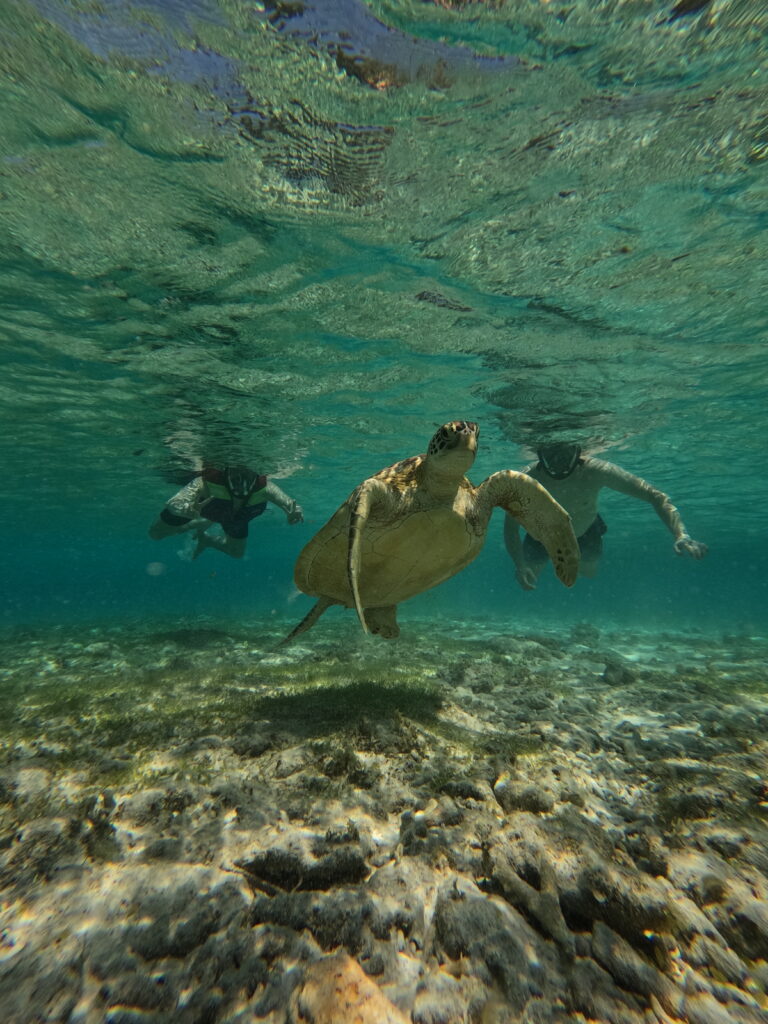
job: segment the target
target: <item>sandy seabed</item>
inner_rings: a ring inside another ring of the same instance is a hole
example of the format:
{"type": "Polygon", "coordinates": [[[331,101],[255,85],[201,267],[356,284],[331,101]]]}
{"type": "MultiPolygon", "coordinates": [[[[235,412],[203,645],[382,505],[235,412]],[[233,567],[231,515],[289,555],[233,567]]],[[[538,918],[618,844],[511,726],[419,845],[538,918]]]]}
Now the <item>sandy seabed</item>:
{"type": "Polygon", "coordinates": [[[275,647],[287,624],[223,626],[213,621],[5,632],[0,651],[0,1019],[2,1023],[221,1024],[310,1024],[565,1024],[755,1024],[768,1021],[768,642],[764,637],[599,631],[590,626],[518,632],[479,622],[407,623],[398,642],[365,638],[349,617],[329,617],[290,647],[275,647]]]}

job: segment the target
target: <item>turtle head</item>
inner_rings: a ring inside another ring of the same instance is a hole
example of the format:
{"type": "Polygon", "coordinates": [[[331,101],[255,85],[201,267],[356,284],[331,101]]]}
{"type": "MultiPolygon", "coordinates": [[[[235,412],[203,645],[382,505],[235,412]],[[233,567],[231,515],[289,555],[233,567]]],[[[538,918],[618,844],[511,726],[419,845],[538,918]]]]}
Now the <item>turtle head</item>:
{"type": "Polygon", "coordinates": [[[462,474],[468,470],[474,461],[477,450],[479,431],[477,423],[467,421],[451,421],[441,426],[431,438],[427,452],[427,456],[431,466],[436,467],[440,465],[462,474]]]}

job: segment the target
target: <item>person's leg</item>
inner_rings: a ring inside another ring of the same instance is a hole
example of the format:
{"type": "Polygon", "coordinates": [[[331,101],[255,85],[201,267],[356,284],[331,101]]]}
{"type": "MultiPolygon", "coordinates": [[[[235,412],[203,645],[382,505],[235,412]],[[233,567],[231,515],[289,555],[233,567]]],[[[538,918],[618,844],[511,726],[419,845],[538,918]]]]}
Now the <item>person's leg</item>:
{"type": "Polygon", "coordinates": [[[581,555],[579,574],[590,579],[596,577],[602,552],[602,536],[606,533],[607,527],[603,519],[598,515],[591,525],[578,539],[581,555]]]}
{"type": "Polygon", "coordinates": [[[148,533],[152,539],[159,540],[193,530],[207,529],[212,525],[210,521],[202,518],[192,518],[174,514],[165,508],[158,518],[150,527],[148,533]]]}
{"type": "Polygon", "coordinates": [[[589,559],[583,557],[580,561],[579,572],[581,576],[591,579],[596,576],[599,566],[599,558],[589,559]]]}
{"type": "Polygon", "coordinates": [[[209,536],[202,529],[197,535],[197,545],[192,556],[193,560],[198,558],[206,548],[213,548],[235,559],[241,559],[245,554],[247,542],[247,536],[241,537],[233,537],[227,533],[222,536],[209,536]]]}
{"type": "Polygon", "coordinates": [[[247,542],[247,537],[237,538],[225,535],[224,540],[224,545],[219,549],[231,557],[238,559],[242,558],[245,554],[247,542]]]}
{"type": "Polygon", "coordinates": [[[159,540],[184,532],[184,526],[173,526],[158,518],[150,527],[148,533],[150,538],[154,540],[159,540]]]}
{"type": "Polygon", "coordinates": [[[549,557],[543,544],[536,540],[529,534],[526,533],[523,540],[522,547],[527,573],[533,573],[532,585],[531,589],[534,587],[542,571],[549,560],[549,557]]]}

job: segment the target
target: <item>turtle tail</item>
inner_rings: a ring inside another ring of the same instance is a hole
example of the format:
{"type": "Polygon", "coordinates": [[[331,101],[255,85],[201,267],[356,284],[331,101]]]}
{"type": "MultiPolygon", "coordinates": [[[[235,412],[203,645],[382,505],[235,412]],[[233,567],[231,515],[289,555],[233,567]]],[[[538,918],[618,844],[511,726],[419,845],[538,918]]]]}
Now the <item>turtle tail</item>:
{"type": "Polygon", "coordinates": [[[297,636],[310,629],[325,611],[332,605],[340,603],[322,595],[308,613],[289,634],[280,641],[278,646],[281,646],[291,641],[297,636]]]}

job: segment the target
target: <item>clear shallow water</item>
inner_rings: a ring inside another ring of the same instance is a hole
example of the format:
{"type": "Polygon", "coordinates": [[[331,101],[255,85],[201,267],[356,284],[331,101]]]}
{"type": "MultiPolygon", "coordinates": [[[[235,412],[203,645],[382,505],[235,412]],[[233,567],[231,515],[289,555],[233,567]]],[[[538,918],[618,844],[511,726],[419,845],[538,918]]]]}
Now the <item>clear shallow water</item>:
{"type": "Polygon", "coordinates": [[[701,565],[678,559],[651,509],[612,494],[602,504],[609,532],[602,576],[566,592],[549,576],[534,596],[518,590],[502,547],[500,514],[481,559],[461,576],[403,609],[403,620],[433,614],[761,631],[765,629],[766,231],[765,9],[755,4],[710,5],[682,17],[662,3],[472,4],[453,9],[427,3],[313,4],[299,17],[234,3],[88,4],[39,0],[0,7],[0,231],[0,312],[4,559],[2,624],[206,613],[300,617],[310,602],[293,594],[290,572],[298,550],[361,479],[398,458],[422,451],[436,424],[460,416],[480,421],[482,447],[471,479],[526,464],[530,444],[543,434],[571,435],[670,493],[693,536],[711,545],[701,565]],[[194,564],[178,557],[182,541],[149,542],[145,529],[198,458],[246,461],[273,475],[306,509],[307,523],[289,530],[274,510],[253,526],[247,562],[234,564],[210,552],[194,564]]]}
{"type": "Polygon", "coordinates": [[[766,1003],[766,575],[766,35],[768,7],[748,2],[466,2],[320,0],[259,6],[226,0],[0,0],[0,538],[0,887],[3,891],[0,1003],[9,1019],[278,1019],[288,999],[303,998],[338,937],[410,1020],[444,1019],[449,993],[458,1018],[762,1020],[766,1003]],[[601,575],[566,590],[548,570],[533,594],[516,586],[498,513],[481,556],[465,572],[400,608],[401,641],[364,637],[352,614],[334,607],[290,648],[275,645],[311,606],[291,583],[296,554],[362,478],[424,447],[437,424],[458,417],[481,422],[481,446],[471,479],[525,465],[540,436],[572,437],[667,491],[710,554],[702,563],[679,558],[652,508],[611,493],[600,504],[608,529],[601,575]],[[237,563],[211,551],[190,562],[187,539],[149,540],[146,529],[199,460],[247,462],[272,476],[305,508],[306,522],[290,528],[274,508],[253,525],[247,559],[237,563]],[[353,865],[355,878],[327,870],[332,861],[353,865]],[[270,873],[269,856],[291,868],[270,873]]]}

